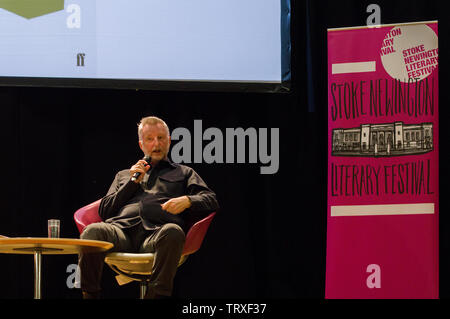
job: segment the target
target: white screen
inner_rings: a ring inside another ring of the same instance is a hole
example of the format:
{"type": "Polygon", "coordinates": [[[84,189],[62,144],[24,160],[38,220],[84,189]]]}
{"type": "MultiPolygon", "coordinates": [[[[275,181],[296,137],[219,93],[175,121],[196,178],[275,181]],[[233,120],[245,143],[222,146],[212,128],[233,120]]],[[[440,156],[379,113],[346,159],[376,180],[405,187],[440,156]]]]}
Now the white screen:
{"type": "Polygon", "coordinates": [[[11,5],[11,0],[0,0],[0,77],[82,78],[101,79],[220,81],[281,82],[280,0],[64,0],[13,0],[24,5],[11,5]],[[59,2],[63,8],[43,15],[39,7],[31,9],[31,14],[24,8],[28,5],[46,7],[55,5],[59,2]]]}

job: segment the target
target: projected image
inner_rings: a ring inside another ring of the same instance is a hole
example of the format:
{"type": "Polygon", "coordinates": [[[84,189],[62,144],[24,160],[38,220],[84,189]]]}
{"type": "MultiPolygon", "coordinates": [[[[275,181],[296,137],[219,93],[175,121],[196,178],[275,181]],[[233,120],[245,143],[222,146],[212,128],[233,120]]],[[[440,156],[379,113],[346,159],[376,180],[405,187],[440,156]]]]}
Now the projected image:
{"type": "Polygon", "coordinates": [[[36,1],[30,5],[30,1],[22,0],[17,0],[13,1],[9,0],[0,0],[0,7],[6,10],[28,19],[38,17],[50,13],[62,10],[64,9],[64,0],[52,0],[36,1]]]}
{"type": "Polygon", "coordinates": [[[137,0],[133,1],[117,0],[44,0],[40,1],[20,0],[0,0],[0,77],[27,77],[152,80],[281,82],[281,53],[280,0],[236,0],[218,1],[200,0],[137,0]]]}
{"type": "Polygon", "coordinates": [[[95,13],[96,7],[95,2],[85,1],[74,2],[57,0],[35,1],[31,2],[26,0],[5,1],[0,1],[0,43],[0,76],[31,77],[96,77],[96,62],[95,13]],[[91,63],[85,63],[88,56],[91,63]]]}

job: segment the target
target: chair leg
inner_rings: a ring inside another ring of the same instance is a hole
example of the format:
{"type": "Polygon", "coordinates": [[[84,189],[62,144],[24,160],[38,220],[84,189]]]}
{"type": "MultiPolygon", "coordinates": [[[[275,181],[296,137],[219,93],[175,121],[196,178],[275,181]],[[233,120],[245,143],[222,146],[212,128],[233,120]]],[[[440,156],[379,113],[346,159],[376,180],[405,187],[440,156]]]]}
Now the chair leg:
{"type": "Polygon", "coordinates": [[[140,299],[144,299],[144,297],[146,293],[147,286],[147,282],[145,280],[141,280],[143,281],[140,281],[140,299]]]}

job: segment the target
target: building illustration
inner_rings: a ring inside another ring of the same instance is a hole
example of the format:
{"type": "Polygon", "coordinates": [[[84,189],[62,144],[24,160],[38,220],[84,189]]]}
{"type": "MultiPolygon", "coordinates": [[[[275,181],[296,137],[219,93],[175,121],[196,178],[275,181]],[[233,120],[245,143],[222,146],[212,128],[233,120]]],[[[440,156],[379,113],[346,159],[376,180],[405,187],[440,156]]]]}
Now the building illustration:
{"type": "Polygon", "coordinates": [[[428,152],[433,149],[433,123],[405,124],[402,122],[393,122],[395,123],[377,124],[361,124],[360,127],[348,128],[337,128],[332,131],[332,156],[394,156],[420,154],[428,152]]]}

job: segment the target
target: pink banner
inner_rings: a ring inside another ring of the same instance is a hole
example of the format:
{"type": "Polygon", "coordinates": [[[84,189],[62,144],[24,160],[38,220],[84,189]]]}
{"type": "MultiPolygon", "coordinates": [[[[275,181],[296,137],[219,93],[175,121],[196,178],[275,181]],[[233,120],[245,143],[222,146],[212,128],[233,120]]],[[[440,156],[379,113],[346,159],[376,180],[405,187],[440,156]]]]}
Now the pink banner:
{"type": "Polygon", "coordinates": [[[328,29],[328,196],[327,231],[326,298],[438,298],[438,214],[439,210],[438,123],[438,23],[434,21],[370,27],[328,29]]]}

